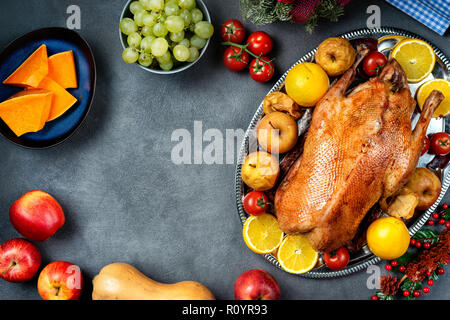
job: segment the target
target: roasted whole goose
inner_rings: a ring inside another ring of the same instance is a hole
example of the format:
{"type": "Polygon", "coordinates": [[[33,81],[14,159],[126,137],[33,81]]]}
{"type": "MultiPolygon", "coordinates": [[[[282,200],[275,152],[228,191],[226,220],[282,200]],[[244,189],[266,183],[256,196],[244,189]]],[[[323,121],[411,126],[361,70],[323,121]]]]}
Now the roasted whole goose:
{"type": "Polygon", "coordinates": [[[355,76],[356,65],[345,73],[330,89],[317,105],[314,111],[311,124],[307,134],[302,156],[295,162],[278,188],[275,197],[275,209],[280,227],[287,234],[305,234],[314,248],[319,251],[331,251],[349,243],[354,237],[359,225],[366,214],[379,200],[392,196],[406,183],[417,164],[428,125],[434,111],[443,99],[442,92],[433,91],[424,105],[420,118],[413,131],[411,129],[411,117],[417,103],[411,96],[404,71],[395,60],[390,60],[380,75],[354,88],[350,93],[345,94],[355,76]]]}

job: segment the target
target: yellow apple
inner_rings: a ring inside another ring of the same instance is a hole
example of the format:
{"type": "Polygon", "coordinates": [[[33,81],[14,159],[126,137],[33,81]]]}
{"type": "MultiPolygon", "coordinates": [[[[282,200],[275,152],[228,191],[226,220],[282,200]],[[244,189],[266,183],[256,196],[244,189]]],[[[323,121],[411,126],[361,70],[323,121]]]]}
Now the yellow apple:
{"type": "Polygon", "coordinates": [[[246,185],[255,190],[259,191],[263,191],[268,190],[275,186],[278,177],[280,172],[279,164],[278,159],[269,153],[262,151],[258,151],[252,153],[247,156],[241,170],[242,179],[246,185]]]}
{"type": "Polygon", "coordinates": [[[274,113],[267,114],[260,122],[257,127],[257,135],[258,143],[266,150],[271,153],[275,153],[279,154],[284,153],[292,149],[298,141],[298,127],[296,121],[289,115],[282,112],[272,112],[274,113]]]}

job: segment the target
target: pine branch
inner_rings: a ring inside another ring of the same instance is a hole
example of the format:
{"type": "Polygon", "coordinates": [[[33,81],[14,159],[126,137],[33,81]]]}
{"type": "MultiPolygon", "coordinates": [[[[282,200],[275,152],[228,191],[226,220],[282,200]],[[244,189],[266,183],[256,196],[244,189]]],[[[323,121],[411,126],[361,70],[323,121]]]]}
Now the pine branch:
{"type": "MultiPolygon", "coordinates": [[[[276,0],[240,0],[240,9],[242,17],[251,21],[257,25],[269,24],[278,21],[291,21],[291,10],[295,7],[295,3],[289,4],[279,2],[276,0]]],[[[344,14],[344,8],[339,5],[336,0],[322,0],[318,7],[314,11],[305,25],[306,30],[310,33],[312,33],[314,29],[318,24],[320,19],[327,19],[333,22],[338,21],[338,18],[344,14]]]]}
{"type": "Polygon", "coordinates": [[[336,0],[323,0],[316,10],[316,12],[319,18],[324,18],[329,20],[332,22],[337,22],[339,17],[343,15],[344,13],[344,8],[338,4],[336,0]]]}
{"type": "Polygon", "coordinates": [[[268,24],[275,22],[278,18],[275,9],[278,0],[240,0],[240,8],[243,19],[248,19],[257,25],[268,24]]]}
{"type": "Polygon", "coordinates": [[[333,22],[337,22],[340,16],[344,15],[344,8],[339,5],[336,0],[323,0],[314,12],[306,23],[305,28],[308,33],[312,34],[314,30],[318,25],[318,21],[321,19],[327,19],[333,22]]]}
{"type": "Polygon", "coordinates": [[[275,11],[275,12],[278,18],[278,20],[283,21],[290,21],[291,19],[290,11],[294,8],[294,4],[290,4],[279,2],[276,4],[275,11]]]}

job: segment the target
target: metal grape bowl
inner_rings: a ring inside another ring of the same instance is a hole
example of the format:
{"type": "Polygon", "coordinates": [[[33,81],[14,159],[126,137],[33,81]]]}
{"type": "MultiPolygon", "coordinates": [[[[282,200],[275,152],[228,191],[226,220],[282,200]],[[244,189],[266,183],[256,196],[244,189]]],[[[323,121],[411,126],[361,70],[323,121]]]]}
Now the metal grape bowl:
{"type": "MultiPolygon", "coordinates": [[[[372,254],[366,245],[356,253],[352,254],[348,266],[341,270],[335,271],[328,269],[325,265],[321,265],[310,271],[299,276],[310,278],[331,278],[349,275],[358,271],[364,270],[369,266],[378,263],[381,259],[372,254]]],[[[246,132],[241,148],[235,174],[236,200],[238,213],[243,224],[249,215],[243,210],[242,200],[245,190],[241,177],[241,167],[245,159],[248,154],[250,137],[255,133],[256,127],[263,115],[263,103],[261,103],[255,113],[246,132]]],[[[369,37],[379,39],[384,36],[395,35],[416,38],[426,41],[427,40],[413,33],[399,29],[388,27],[373,29],[361,29],[343,34],[340,36],[350,40],[369,37]]],[[[436,208],[445,194],[450,184],[450,178],[447,167],[442,172],[442,187],[440,195],[434,204],[427,210],[416,216],[407,222],[409,232],[412,237],[424,225],[436,208]]],[[[436,57],[436,63],[434,69],[430,75],[419,83],[410,84],[412,97],[423,82],[436,78],[449,79],[450,62],[440,49],[430,43],[434,50],[436,57]]],[[[433,118],[430,123],[428,129],[427,134],[444,131],[448,132],[449,118],[433,118]]],[[[268,93],[282,90],[289,68],[268,93]]],[[[316,48],[299,59],[291,68],[295,65],[302,62],[308,62],[313,60],[316,48]]],[[[418,167],[424,167],[433,159],[433,155],[427,154],[419,158],[418,167]]],[[[275,256],[271,254],[267,254],[262,256],[275,266],[281,268],[275,256]]],[[[389,44],[383,47],[384,42],[380,42],[378,50],[388,54],[387,48],[389,44]]],[[[412,121],[413,127],[419,117],[419,113],[414,113],[412,121]]]]}

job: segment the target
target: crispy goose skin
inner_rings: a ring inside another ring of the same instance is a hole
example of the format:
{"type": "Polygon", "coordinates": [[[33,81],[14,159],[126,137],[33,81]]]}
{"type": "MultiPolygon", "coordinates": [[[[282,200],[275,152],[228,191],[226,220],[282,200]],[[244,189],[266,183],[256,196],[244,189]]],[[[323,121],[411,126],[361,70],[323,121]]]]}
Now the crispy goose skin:
{"type": "Polygon", "coordinates": [[[347,90],[355,75],[355,68],[348,70],[330,89],[317,105],[306,138],[303,155],[296,161],[280,185],[275,196],[275,210],[281,230],[289,234],[301,233],[305,234],[314,248],[320,251],[331,251],[349,243],[353,239],[362,220],[371,207],[381,199],[392,195],[407,182],[410,175],[417,164],[425,134],[433,112],[444,97],[439,91],[433,91],[424,106],[419,121],[411,132],[411,118],[416,102],[411,96],[404,72],[396,60],[391,60],[385,67],[380,75],[358,86],[346,95],[347,90]]]}

